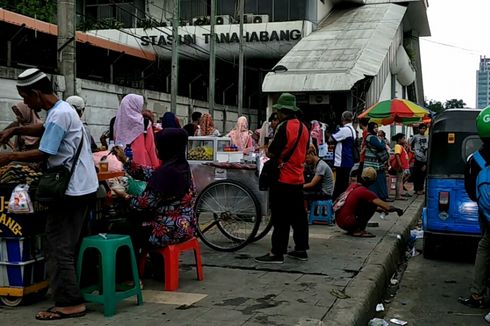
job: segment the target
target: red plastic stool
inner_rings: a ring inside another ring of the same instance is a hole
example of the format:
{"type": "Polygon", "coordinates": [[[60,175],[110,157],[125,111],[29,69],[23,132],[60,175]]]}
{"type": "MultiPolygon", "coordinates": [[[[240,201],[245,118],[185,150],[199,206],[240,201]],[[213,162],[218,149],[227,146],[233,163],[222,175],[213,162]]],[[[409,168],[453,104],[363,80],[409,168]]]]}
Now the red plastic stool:
{"type": "MultiPolygon", "coordinates": [[[[179,256],[182,251],[193,250],[196,262],[197,278],[199,281],[203,280],[203,274],[200,250],[200,246],[197,238],[194,237],[189,240],[180,244],[170,245],[164,248],[152,250],[150,251],[162,255],[164,262],[165,284],[165,291],[174,291],[178,289],[179,285],[179,256]]],[[[145,264],[148,251],[143,249],[139,265],[139,272],[140,276],[144,275],[145,264]]]]}

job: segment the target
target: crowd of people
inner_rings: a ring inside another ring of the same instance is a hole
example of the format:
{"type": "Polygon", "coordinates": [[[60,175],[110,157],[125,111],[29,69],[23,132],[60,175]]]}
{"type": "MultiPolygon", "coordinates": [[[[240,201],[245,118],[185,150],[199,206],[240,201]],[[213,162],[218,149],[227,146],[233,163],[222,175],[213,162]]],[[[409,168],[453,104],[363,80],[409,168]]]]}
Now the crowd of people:
{"type": "MultiPolygon", "coordinates": [[[[136,94],[127,94],[122,98],[116,115],[110,122],[109,129],[101,137],[101,147],[97,146],[82,119],[86,105],[80,96],[71,96],[64,101],[57,97],[46,74],[38,69],[29,69],[18,76],[17,91],[24,101],[11,107],[17,120],[0,133],[0,143],[10,145],[14,151],[0,153],[0,166],[15,161],[47,163],[48,168],[62,166],[72,170],[63,201],[49,204],[46,228],[47,247],[46,251],[48,271],[55,306],[36,315],[37,319],[48,320],[82,316],[86,311],[74,270],[77,247],[82,236],[88,213],[94,205],[96,192],[99,187],[97,169],[92,157],[93,152],[105,147],[120,160],[126,172],[132,178],[146,182],[145,190],[135,195],[123,189],[112,190],[136,216],[137,222],[129,231],[137,254],[140,247],[163,247],[188,240],[195,235],[196,225],[194,210],[195,192],[189,163],[186,158],[186,149],[189,136],[217,136],[221,135],[209,113],[194,112],[190,123],[182,127],[178,117],[167,111],[157,122],[153,112],[147,109],[144,97],[136,94]],[[45,121],[41,120],[38,113],[43,109],[47,113],[45,121]],[[131,155],[123,149],[130,146],[131,155]]],[[[352,112],[346,111],[341,116],[342,126],[332,133],[321,132],[321,123],[304,124],[301,118],[301,111],[293,94],[283,93],[273,107],[274,111],[260,129],[251,132],[246,116],[239,117],[234,128],[225,134],[237,148],[246,154],[253,151],[262,152],[281,166],[278,178],[271,186],[269,191],[271,218],[273,226],[271,251],[255,259],[262,263],[283,263],[284,255],[301,260],[307,260],[309,248],[307,210],[311,201],[320,199],[335,200],[337,224],[350,235],[362,237],[373,236],[365,230],[368,221],[376,210],[401,213],[400,209],[388,204],[385,173],[387,166],[380,154],[389,146],[374,123],[367,123],[362,143],[359,182],[351,182],[352,169],[356,163],[355,150],[358,139],[352,112]],[[334,159],[331,165],[320,157],[320,149],[324,152],[327,142],[335,146],[334,159]],[[294,250],[287,252],[290,228],[293,228],[294,250]]],[[[409,168],[404,135],[396,135],[395,157],[398,164],[396,174],[403,181],[409,168]]],[[[422,131],[413,141],[416,156],[414,173],[424,173],[424,152],[427,141],[422,131]]],[[[416,190],[420,192],[423,187],[423,178],[419,176],[416,190]]]]}

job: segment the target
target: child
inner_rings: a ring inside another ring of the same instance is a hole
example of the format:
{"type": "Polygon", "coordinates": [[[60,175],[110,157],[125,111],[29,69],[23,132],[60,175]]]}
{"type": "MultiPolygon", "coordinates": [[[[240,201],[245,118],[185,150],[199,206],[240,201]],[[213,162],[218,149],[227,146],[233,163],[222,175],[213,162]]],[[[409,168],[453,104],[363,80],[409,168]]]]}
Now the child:
{"type": "Polygon", "coordinates": [[[391,166],[396,172],[396,185],[395,200],[406,200],[408,199],[401,197],[405,195],[404,193],[403,186],[404,177],[409,175],[410,173],[409,159],[408,154],[405,148],[406,139],[404,133],[399,133],[392,137],[392,141],[396,142],[394,150],[395,154],[395,166],[391,166]]]}

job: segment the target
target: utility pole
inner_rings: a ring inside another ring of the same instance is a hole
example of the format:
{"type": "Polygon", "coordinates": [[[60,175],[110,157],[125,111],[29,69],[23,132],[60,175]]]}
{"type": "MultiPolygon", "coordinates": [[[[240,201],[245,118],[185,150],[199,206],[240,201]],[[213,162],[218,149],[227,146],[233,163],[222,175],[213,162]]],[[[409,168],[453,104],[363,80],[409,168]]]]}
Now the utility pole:
{"type": "Polygon", "coordinates": [[[209,71],[209,92],[208,96],[209,108],[209,112],[213,118],[214,117],[215,95],[215,64],[216,60],[215,55],[215,45],[216,41],[215,32],[216,12],[215,7],[215,0],[211,0],[210,31],[210,48],[209,71]]]}
{"type": "Polygon", "coordinates": [[[179,8],[180,0],[174,0],[173,20],[172,27],[173,34],[172,49],[172,55],[171,66],[172,70],[171,75],[171,112],[175,114],[177,110],[177,104],[178,82],[178,67],[179,63],[178,60],[179,36],[178,31],[180,15],[179,8]]]}
{"type": "Polygon", "coordinates": [[[72,95],[76,95],[76,38],[75,40],[76,22],[75,10],[76,0],[57,0],[57,23],[58,27],[57,48],[57,64],[59,73],[64,76],[66,88],[64,94],[63,94],[65,98],[72,95]]]}
{"type": "Polygon", "coordinates": [[[244,35],[243,31],[244,17],[244,0],[239,0],[239,7],[240,23],[239,32],[240,36],[239,49],[239,69],[238,92],[238,116],[242,116],[243,102],[243,92],[244,66],[243,39],[244,35]]]}

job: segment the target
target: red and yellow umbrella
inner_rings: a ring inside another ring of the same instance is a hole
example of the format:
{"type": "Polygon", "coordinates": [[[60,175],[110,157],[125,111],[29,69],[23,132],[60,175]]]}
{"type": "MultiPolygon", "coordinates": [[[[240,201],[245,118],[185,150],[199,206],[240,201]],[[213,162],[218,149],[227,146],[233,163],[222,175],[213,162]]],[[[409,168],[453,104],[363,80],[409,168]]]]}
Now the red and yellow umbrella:
{"type": "Polygon", "coordinates": [[[408,100],[400,99],[393,99],[379,102],[366,110],[357,117],[362,118],[370,118],[370,121],[376,122],[379,124],[387,125],[395,123],[413,124],[422,122],[424,118],[428,119],[430,111],[408,100]]]}

